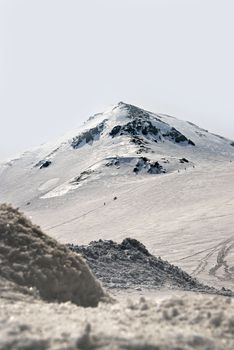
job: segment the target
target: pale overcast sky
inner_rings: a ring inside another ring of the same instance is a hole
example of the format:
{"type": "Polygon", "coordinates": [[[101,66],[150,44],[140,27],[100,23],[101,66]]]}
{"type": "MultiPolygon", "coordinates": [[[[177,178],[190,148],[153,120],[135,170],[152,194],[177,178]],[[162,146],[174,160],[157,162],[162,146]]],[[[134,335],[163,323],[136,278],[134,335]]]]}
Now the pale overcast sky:
{"type": "Polygon", "coordinates": [[[103,110],[108,105],[123,101],[137,105],[151,111],[169,114],[182,119],[189,120],[209,130],[234,139],[234,50],[233,46],[234,26],[234,0],[223,0],[0,0],[0,160],[32,147],[53,139],[79,125],[92,114],[103,110]]]}

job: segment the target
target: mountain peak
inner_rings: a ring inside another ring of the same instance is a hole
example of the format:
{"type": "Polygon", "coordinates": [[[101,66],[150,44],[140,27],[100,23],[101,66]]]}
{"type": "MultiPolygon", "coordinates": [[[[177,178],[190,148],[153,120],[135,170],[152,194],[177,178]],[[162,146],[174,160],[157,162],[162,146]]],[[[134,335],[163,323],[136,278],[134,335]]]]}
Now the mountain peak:
{"type": "Polygon", "coordinates": [[[120,107],[124,106],[123,107],[128,105],[128,104],[122,101],[119,101],[116,106],[120,107]]]}
{"type": "MultiPolygon", "coordinates": [[[[46,145],[27,153],[18,159],[19,163],[21,159],[29,161],[29,166],[45,171],[50,171],[57,163],[66,164],[79,161],[81,164],[85,164],[79,176],[73,176],[78,179],[84,173],[89,172],[95,162],[100,162],[107,166],[114,165],[118,169],[122,168],[126,170],[128,165],[136,175],[141,172],[154,173],[161,173],[177,171],[187,162],[187,167],[203,160],[220,158],[225,159],[232,159],[234,151],[234,143],[230,140],[210,133],[189,122],[184,121],[162,114],[155,114],[133,105],[120,101],[113,107],[105,112],[96,114],[88,119],[81,128],[66,135],[55,143],[46,145]]],[[[13,160],[9,165],[16,164],[13,160]]]]}
{"type": "Polygon", "coordinates": [[[131,115],[132,118],[136,117],[140,114],[138,113],[144,114],[148,113],[148,112],[141,108],[137,106],[121,101],[117,103],[117,104],[113,109],[119,108],[122,109],[126,109],[131,115]]]}

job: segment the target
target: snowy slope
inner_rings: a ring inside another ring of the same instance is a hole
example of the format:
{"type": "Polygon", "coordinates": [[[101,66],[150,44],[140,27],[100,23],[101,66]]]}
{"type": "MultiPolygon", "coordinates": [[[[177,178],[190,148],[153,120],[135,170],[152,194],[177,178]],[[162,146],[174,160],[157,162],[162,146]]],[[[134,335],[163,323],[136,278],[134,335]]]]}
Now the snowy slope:
{"type": "Polygon", "coordinates": [[[120,103],[104,113],[98,114],[91,118],[80,128],[71,132],[55,142],[44,145],[0,166],[0,195],[1,201],[11,202],[27,213],[51,235],[63,242],[84,244],[99,238],[112,239],[119,241],[128,236],[139,239],[155,254],[163,257],[200,277],[204,281],[229,287],[233,285],[234,273],[233,263],[234,249],[233,217],[232,212],[234,201],[233,181],[234,169],[234,149],[232,141],[210,133],[190,123],[165,115],[148,112],[131,105],[120,103]]]}

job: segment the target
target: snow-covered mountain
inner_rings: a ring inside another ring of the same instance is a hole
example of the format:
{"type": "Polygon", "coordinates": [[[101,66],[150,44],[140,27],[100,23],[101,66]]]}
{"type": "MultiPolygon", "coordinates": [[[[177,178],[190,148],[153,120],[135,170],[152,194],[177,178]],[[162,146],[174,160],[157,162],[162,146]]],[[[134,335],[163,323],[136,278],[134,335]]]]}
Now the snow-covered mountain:
{"type": "Polygon", "coordinates": [[[234,152],[233,142],[220,136],[211,134],[191,123],[182,121],[165,115],[159,115],[148,112],[134,106],[120,102],[119,104],[109,111],[93,116],[80,128],[54,143],[44,145],[30,152],[26,152],[19,158],[8,162],[1,167],[1,193],[9,195],[9,198],[21,206],[35,200],[63,196],[77,188],[101,178],[109,178],[115,176],[130,176],[163,174],[194,167],[202,162],[232,159],[234,152]],[[21,191],[15,193],[18,186],[21,191]]]}
{"type": "Polygon", "coordinates": [[[76,243],[86,243],[97,238],[121,240],[127,236],[139,239],[155,253],[182,267],[191,273],[198,274],[207,282],[212,282],[230,286],[234,278],[233,257],[233,244],[234,240],[232,228],[234,221],[231,208],[234,203],[233,179],[234,169],[234,142],[221,136],[215,135],[189,122],[182,121],[167,115],[155,114],[125,103],[121,102],[110,110],[94,115],[79,129],[75,130],[53,143],[46,144],[4,164],[0,165],[0,201],[13,203],[28,214],[50,234],[63,242],[76,243]]]}

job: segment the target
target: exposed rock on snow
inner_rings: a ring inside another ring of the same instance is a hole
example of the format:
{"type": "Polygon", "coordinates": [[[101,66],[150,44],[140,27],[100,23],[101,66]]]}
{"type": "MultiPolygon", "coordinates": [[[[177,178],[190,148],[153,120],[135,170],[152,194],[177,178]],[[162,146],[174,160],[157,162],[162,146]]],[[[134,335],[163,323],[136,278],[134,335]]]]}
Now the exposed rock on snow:
{"type": "Polygon", "coordinates": [[[89,169],[87,170],[82,172],[82,173],[70,182],[73,184],[77,184],[84,181],[85,180],[93,173],[93,170],[89,169]]]}
{"type": "Polygon", "coordinates": [[[195,143],[180,132],[176,128],[172,127],[168,124],[158,117],[153,117],[150,113],[139,108],[131,105],[122,103],[121,106],[126,109],[128,113],[128,117],[131,121],[123,125],[118,125],[114,126],[109,135],[113,137],[125,135],[132,137],[140,136],[153,141],[157,143],[157,142],[161,141],[166,140],[177,143],[181,143],[195,146],[195,143]]]}
{"type": "Polygon", "coordinates": [[[50,166],[52,162],[49,160],[42,160],[38,162],[35,166],[35,167],[39,167],[41,169],[46,168],[50,166]]]}
{"type": "Polygon", "coordinates": [[[180,163],[189,163],[189,162],[186,158],[182,158],[178,161],[180,161],[180,163]]]}
{"type": "Polygon", "coordinates": [[[133,136],[132,138],[131,136],[130,143],[132,144],[136,144],[134,145],[139,146],[138,150],[136,152],[137,154],[146,153],[154,153],[154,150],[150,147],[146,145],[150,145],[148,144],[150,143],[141,137],[137,136],[133,136]]]}
{"type": "Polygon", "coordinates": [[[151,161],[149,158],[145,157],[112,157],[114,158],[109,158],[107,163],[105,163],[106,168],[107,167],[113,167],[113,166],[120,170],[121,166],[127,165],[132,166],[132,171],[136,174],[140,173],[157,174],[161,174],[166,172],[166,170],[160,165],[158,161],[151,161]]]}
{"type": "Polygon", "coordinates": [[[104,129],[106,121],[104,119],[104,121],[95,127],[90,129],[75,137],[73,139],[71,143],[71,146],[75,149],[76,149],[86,144],[86,143],[91,144],[94,142],[92,141],[98,140],[100,136],[100,135],[104,129]]]}
{"type": "Polygon", "coordinates": [[[100,300],[104,300],[105,294],[103,290],[90,271],[87,265],[79,255],[73,253],[65,246],[60,244],[53,239],[42,233],[39,227],[34,225],[24,216],[18,210],[6,205],[0,205],[0,258],[1,264],[0,277],[21,286],[32,288],[36,288],[42,298],[48,301],[57,301],[61,302],[70,301],[78,305],[87,306],[96,306],[100,300]]]}
{"type": "Polygon", "coordinates": [[[232,295],[232,291],[224,289],[218,292],[215,288],[206,286],[179,268],[165,261],[150,254],[144,245],[135,239],[128,238],[123,240],[120,245],[110,240],[106,241],[101,240],[91,242],[88,246],[67,245],[71,250],[80,253],[85,259],[93,272],[96,276],[103,284],[106,288],[160,288],[165,287],[174,288],[226,295],[232,295]]]}
{"type": "Polygon", "coordinates": [[[160,165],[158,161],[154,162],[150,161],[149,159],[145,157],[140,157],[134,169],[133,170],[136,174],[141,173],[155,174],[159,174],[166,173],[166,170],[160,165]]]}
{"type": "Polygon", "coordinates": [[[120,166],[120,163],[121,161],[119,157],[114,157],[108,160],[108,162],[104,165],[107,167],[115,166],[118,167],[120,166]]]}

